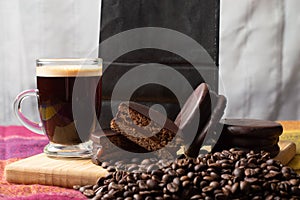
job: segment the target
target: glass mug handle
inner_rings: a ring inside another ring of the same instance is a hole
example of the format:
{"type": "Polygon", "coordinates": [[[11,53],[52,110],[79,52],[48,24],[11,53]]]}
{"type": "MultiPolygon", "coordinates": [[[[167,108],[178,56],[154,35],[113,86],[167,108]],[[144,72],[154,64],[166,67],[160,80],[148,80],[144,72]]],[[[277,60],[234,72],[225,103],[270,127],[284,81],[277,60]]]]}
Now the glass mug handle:
{"type": "Polygon", "coordinates": [[[33,132],[44,135],[44,134],[41,123],[37,123],[30,120],[26,118],[24,114],[22,112],[21,107],[22,101],[26,98],[30,96],[34,96],[37,97],[38,95],[38,90],[36,89],[32,89],[30,90],[26,90],[22,92],[18,95],[14,101],[13,108],[14,108],[14,112],[19,121],[28,129],[33,132]]]}

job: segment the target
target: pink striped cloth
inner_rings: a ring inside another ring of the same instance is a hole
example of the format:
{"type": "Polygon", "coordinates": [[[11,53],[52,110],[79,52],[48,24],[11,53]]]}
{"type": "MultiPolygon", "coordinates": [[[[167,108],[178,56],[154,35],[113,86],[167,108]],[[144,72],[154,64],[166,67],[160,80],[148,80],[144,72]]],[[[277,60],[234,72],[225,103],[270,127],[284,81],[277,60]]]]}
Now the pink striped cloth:
{"type": "Polygon", "coordinates": [[[15,200],[15,199],[28,200],[37,200],[41,199],[46,200],[63,200],[72,199],[77,200],[86,199],[86,197],[79,192],[71,189],[62,188],[53,186],[47,186],[35,184],[36,185],[21,185],[8,183],[5,179],[4,174],[4,170],[6,165],[16,161],[42,152],[44,147],[48,142],[47,136],[39,135],[35,134],[23,127],[19,126],[12,126],[6,127],[0,126],[0,199],[15,200]]]}

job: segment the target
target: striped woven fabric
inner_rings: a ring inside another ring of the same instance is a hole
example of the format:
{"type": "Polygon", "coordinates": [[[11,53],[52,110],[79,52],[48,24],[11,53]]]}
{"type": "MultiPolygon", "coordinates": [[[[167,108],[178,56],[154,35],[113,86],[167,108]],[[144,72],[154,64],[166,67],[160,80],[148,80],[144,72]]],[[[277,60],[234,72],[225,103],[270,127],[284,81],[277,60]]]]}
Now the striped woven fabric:
{"type": "Polygon", "coordinates": [[[48,200],[83,199],[87,199],[79,192],[74,190],[51,186],[37,185],[20,185],[8,183],[5,179],[4,169],[6,165],[16,161],[42,152],[44,147],[48,142],[48,140],[46,136],[34,134],[23,127],[19,126],[12,126],[6,127],[0,126],[0,199],[6,199],[11,200],[15,199],[30,200],[34,200],[39,199],[48,200]]]}

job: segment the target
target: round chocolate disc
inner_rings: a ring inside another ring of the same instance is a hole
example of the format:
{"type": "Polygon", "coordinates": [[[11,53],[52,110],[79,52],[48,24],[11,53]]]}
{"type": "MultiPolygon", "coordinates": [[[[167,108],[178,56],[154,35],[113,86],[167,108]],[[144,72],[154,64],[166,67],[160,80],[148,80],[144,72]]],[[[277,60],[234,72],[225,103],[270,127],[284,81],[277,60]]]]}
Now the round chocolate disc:
{"type": "Polygon", "coordinates": [[[189,97],[185,103],[181,110],[177,116],[174,122],[178,127],[179,129],[183,130],[192,120],[199,110],[199,108],[201,104],[204,100],[208,93],[209,92],[207,84],[203,83],[199,85],[189,97]]]}
{"type": "Polygon", "coordinates": [[[221,120],[221,121],[224,125],[223,133],[235,136],[248,136],[261,138],[276,137],[280,136],[282,133],[283,129],[282,125],[276,122],[272,121],[253,119],[223,119],[225,120],[221,120]]]}

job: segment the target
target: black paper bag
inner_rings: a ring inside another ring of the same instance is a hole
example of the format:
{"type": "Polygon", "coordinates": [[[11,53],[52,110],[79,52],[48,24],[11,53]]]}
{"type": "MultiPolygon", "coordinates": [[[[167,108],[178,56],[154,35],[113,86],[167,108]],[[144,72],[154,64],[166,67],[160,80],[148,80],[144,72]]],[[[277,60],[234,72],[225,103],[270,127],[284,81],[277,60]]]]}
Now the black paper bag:
{"type": "Polygon", "coordinates": [[[104,59],[102,99],[103,105],[100,120],[102,128],[108,128],[111,119],[119,102],[131,100],[148,105],[159,104],[164,107],[169,118],[173,120],[177,115],[182,105],[181,103],[187,99],[191,92],[186,85],[186,80],[193,89],[203,82],[208,83],[212,90],[218,91],[218,59],[219,37],[219,0],[106,0],[102,0],[101,13],[100,40],[99,57],[104,59]],[[140,79],[144,76],[146,81],[138,86],[132,82],[136,79],[140,79]],[[142,65],[146,69],[145,73],[133,70],[142,65]],[[184,83],[181,83],[177,76],[176,71],[183,77],[184,83]],[[176,72],[169,72],[171,67],[176,72]],[[164,85],[165,80],[169,81],[168,84],[164,85]],[[122,85],[123,89],[117,89],[122,85]],[[151,77],[149,80],[148,73],[151,77]],[[151,68],[151,72],[147,71],[151,68]],[[200,47],[204,48],[199,50],[200,47]]]}

